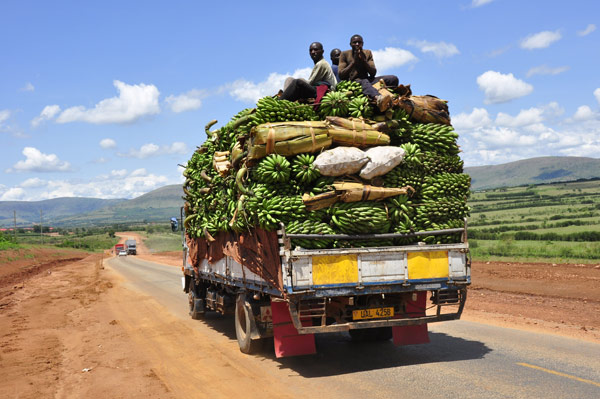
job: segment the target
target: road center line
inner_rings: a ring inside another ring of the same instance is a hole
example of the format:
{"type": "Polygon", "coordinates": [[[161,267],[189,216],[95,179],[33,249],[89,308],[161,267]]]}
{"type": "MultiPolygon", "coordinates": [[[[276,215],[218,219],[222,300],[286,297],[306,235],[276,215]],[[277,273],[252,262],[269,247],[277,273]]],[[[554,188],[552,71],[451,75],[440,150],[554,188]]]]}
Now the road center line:
{"type": "Polygon", "coordinates": [[[560,372],[544,368],[539,366],[533,365],[526,363],[517,363],[517,365],[534,369],[546,372],[552,374],[564,377],[575,380],[577,381],[586,383],[600,387],[600,383],[593,381],[574,376],[560,372]]]}

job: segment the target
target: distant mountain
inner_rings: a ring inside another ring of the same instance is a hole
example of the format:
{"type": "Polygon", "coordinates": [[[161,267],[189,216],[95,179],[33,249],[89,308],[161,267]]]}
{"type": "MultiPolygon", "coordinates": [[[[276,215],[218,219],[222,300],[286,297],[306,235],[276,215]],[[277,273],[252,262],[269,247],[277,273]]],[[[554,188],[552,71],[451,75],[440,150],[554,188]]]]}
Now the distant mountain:
{"type": "Polygon", "coordinates": [[[182,186],[178,184],[161,187],[136,198],[118,203],[114,205],[95,210],[87,213],[73,215],[56,221],[58,225],[67,225],[71,226],[88,225],[102,225],[122,223],[143,222],[168,222],[171,217],[179,216],[180,209],[184,202],[182,198],[183,195],[182,186]]]}
{"type": "Polygon", "coordinates": [[[17,226],[27,226],[40,223],[40,210],[42,213],[42,223],[56,220],[71,216],[75,214],[82,214],[98,210],[127,201],[126,199],[108,199],[90,198],[65,197],[38,201],[0,201],[0,226],[11,227],[14,225],[14,217],[16,211],[16,220],[17,226]]]}
{"type": "Polygon", "coordinates": [[[566,181],[572,181],[580,179],[600,178],[600,159],[581,157],[538,157],[497,165],[470,167],[466,167],[464,171],[472,177],[472,189],[477,190],[534,184],[548,183],[566,181]]]}
{"type": "Polygon", "coordinates": [[[75,197],[36,201],[0,201],[0,227],[12,227],[14,223],[14,211],[16,211],[18,227],[29,226],[40,223],[40,210],[42,210],[44,225],[57,226],[87,226],[106,225],[122,223],[168,221],[171,217],[179,215],[179,209],[183,205],[181,185],[170,185],[159,188],[134,199],[104,199],[75,197]]]}

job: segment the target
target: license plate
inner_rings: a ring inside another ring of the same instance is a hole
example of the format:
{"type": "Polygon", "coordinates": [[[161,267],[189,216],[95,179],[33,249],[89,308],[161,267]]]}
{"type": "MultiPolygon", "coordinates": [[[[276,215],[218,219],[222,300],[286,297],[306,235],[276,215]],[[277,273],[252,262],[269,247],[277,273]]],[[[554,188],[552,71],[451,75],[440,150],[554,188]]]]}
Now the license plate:
{"type": "Polygon", "coordinates": [[[381,318],[389,318],[394,316],[394,307],[385,307],[383,308],[376,308],[357,310],[353,310],[353,320],[359,320],[381,318]]]}

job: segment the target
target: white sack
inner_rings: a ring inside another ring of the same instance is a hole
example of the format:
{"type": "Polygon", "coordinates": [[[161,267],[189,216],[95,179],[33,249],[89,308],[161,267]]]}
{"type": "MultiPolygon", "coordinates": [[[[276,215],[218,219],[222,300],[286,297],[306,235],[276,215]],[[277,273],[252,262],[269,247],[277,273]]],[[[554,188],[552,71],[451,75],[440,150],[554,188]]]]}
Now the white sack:
{"type": "Polygon", "coordinates": [[[340,176],[358,173],[361,169],[369,160],[368,156],[361,149],[354,147],[337,147],[326,151],[325,151],[316,157],[314,164],[321,174],[327,176],[340,176]]]}
{"type": "Polygon", "coordinates": [[[369,157],[369,161],[362,169],[360,173],[361,178],[369,180],[375,177],[386,174],[401,163],[405,154],[404,148],[391,146],[376,146],[365,151],[365,154],[369,157]]]}

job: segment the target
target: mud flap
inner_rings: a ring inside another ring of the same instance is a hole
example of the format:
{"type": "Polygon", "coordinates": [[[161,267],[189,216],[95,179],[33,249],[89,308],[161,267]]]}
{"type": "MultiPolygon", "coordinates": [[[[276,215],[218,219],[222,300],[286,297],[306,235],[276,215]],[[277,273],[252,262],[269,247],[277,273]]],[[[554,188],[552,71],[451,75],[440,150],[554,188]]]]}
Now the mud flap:
{"type": "MultiPolygon", "coordinates": [[[[283,301],[271,301],[275,353],[277,358],[302,355],[312,354],[316,353],[315,339],[313,334],[308,334],[300,335],[294,326],[291,319],[288,303],[283,301]]],[[[311,320],[305,320],[301,322],[303,326],[312,326],[311,320]]]]}
{"type": "MultiPolygon", "coordinates": [[[[395,345],[409,345],[429,343],[428,328],[426,323],[421,325],[407,326],[398,326],[392,328],[393,334],[393,341],[395,345]]],[[[408,301],[406,307],[406,312],[411,317],[420,317],[425,316],[425,312],[427,293],[425,290],[417,293],[417,301],[408,301]]],[[[399,315],[394,318],[400,318],[404,316],[399,315]]]]}

